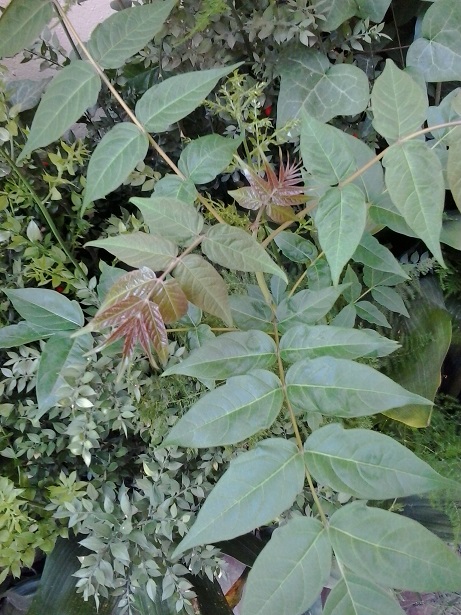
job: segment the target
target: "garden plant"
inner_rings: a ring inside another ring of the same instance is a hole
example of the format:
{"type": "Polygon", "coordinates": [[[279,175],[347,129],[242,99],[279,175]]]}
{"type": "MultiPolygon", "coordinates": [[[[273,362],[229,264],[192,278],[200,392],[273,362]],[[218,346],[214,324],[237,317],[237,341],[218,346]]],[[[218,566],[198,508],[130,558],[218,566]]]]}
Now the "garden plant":
{"type": "MultiPolygon", "coordinates": [[[[455,476],[444,476],[379,427],[392,421],[419,430],[428,426],[451,332],[450,317],[443,307],[430,305],[430,323],[419,312],[425,298],[419,282],[430,271],[443,277],[450,251],[461,250],[461,91],[454,82],[461,80],[461,5],[458,0],[310,0],[273,1],[165,0],[112,2],[117,10],[82,43],[60,0],[13,0],[0,17],[0,58],[20,53],[56,70],[51,80],[8,82],[5,69],[0,90],[1,361],[0,402],[0,582],[19,576],[45,552],[51,565],[58,548],[79,557],[69,574],[83,608],[121,614],[230,613],[232,609],[212,583],[223,564],[220,553],[252,552],[241,605],[242,615],[300,615],[308,611],[330,615],[403,614],[395,591],[461,591],[461,561],[455,549],[421,524],[399,513],[398,499],[416,495],[460,492],[455,476]],[[424,329],[431,351],[410,364],[400,347],[407,322],[424,329]],[[74,47],[70,55],[60,48],[47,26],[59,19],[74,47]],[[270,525],[271,539],[259,542],[250,534],[270,525]],[[396,236],[412,250],[409,258],[398,252],[396,236]],[[76,122],[85,124],[85,135],[78,139],[72,131],[76,122]],[[206,592],[215,593],[218,606],[207,608],[206,592]]],[[[34,601],[30,613],[39,613],[44,603],[34,601]]]]}

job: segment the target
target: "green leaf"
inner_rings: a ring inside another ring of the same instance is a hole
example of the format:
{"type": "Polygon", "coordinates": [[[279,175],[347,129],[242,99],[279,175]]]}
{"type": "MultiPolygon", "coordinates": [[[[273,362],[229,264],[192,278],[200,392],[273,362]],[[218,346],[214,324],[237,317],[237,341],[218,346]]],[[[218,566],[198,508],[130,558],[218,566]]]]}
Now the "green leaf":
{"type": "MultiPolygon", "coordinates": [[[[177,614],[174,604],[173,598],[166,600],[162,600],[162,593],[160,585],[156,586],[155,596],[155,602],[149,596],[146,583],[143,587],[137,588],[133,591],[133,615],[177,615],[177,614]]],[[[147,583],[154,583],[150,578],[147,583]]],[[[154,594],[151,590],[150,595],[154,594]]]]}
{"type": "Polygon", "coordinates": [[[410,141],[389,149],[384,156],[383,163],[386,169],[385,178],[387,188],[394,203],[412,230],[423,240],[442,266],[443,259],[440,247],[440,236],[445,196],[445,187],[441,164],[436,154],[421,141],[410,141]]]}
{"type": "Polygon", "coordinates": [[[194,206],[175,198],[154,195],[149,198],[132,197],[129,201],[139,208],[152,234],[159,230],[162,237],[169,240],[180,243],[184,243],[199,235],[203,227],[204,222],[203,217],[199,214],[194,206]]]}
{"type": "MultiPolygon", "coordinates": [[[[409,305],[410,319],[401,319],[398,324],[399,338],[402,344],[402,359],[397,354],[395,362],[390,363],[387,374],[407,389],[430,399],[434,399],[436,392],[440,385],[442,365],[450,346],[452,333],[451,317],[449,313],[432,304],[423,295],[415,298],[409,305]]],[[[430,421],[431,409],[426,406],[416,405],[411,405],[386,412],[386,416],[405,423],[413,427],[427,427],[430,421]]]]}
{"type": "Polygon", "coordinates": [[[291,327],[301,324],[315,324],[328,313],[345,288],[345,285],[340,285],[336,287],[329,287],[318,290],[303,290],[296,293],[291,297],[285,299],[278,305],[276,314],[279,325],[280,332],[284,333],[291,327]]]}
{"type": "Polygon", "coordinates": [[[394,274],[400,277],[401,281],[409,278],[405,271],[398,262],[389,249],[382,245],[374,236],[367,232],[365,232],[362,237],[359,245],[351,258],[355,261],[361,263],[373,269],[394,274]]]}
{"type": "Polygon", "coordinates": [[[122,269],[117,267],[113,267],[107,264],[106,264],[102,259],[99,263],[99,268],[101,273],[97,287],[97,294],[100,301],[102,304],[106,299],[108,294],[112,287],[120,278],[126,274],[126,271],[122,269]]]}
{"type": "Polygon", "coordinates": [[[445,545],[441,540],[416,522],[394,513],[379,509],[368,508],[364,502],[354,502],[343,507],[331,516],[329,529],[330,539],[336,556],[354,572],[379,584],[399,589],[427,592],[436,591],[458,591],[461,586],[461,560],[458,554],[445,545]]]}
{"type": "Polygon", "coordinates": [[[104,197],[122,184],[140,161],[144,160],[148,150],[148,140],[146,135],[140,131],[138,127],[128,122],[124,122],[116,125],[106,133],[94,151],[90,159],[87,174],[87,181],[83,205],[84,209],[91,201],[104,197]]]}
{"type": "Polygon", "coordinates": [[[216,85],[220,78],[225,76],[239,67],[241,62],[233,65],[221,68],[190,72],[171,77],[147,90],[138,102],[135,109],[137,118],[151,132],[164,132],[173,124],[187,116],[201,104],[216,85]]]}
{"type": "MultiPolygon", "coordinates": [[[[368,104],[369,94],[368,80],[364,72],[355,66],[347,64],[339,64],[331,65],[325,53],[298,45],[291,48],[280,61],[279,72],[281,76],[280,91],[277,107],[277,127],[281,128],[288,122],[297,119],[303,110],[321,122],[326,122],[338,115],[354,115],[363,111],[368,104]]],[[[290,131],[290,136],[294,136],[295,129],[290,131]]]]}
{"type": "Polygon", "coordinates": [[[280,381],[273,373],[263,370],[254,370],[247,375],[230,377],[224,385],[203,395],[174,426],[163,443],[163,447],[174,444],[184,447],[201,448],[234,444],[252,436],[260,431],[269,429],[280,411],[283,403],[283,393],[280,381]]]}
{"type": "Polygon", "coordinates": [[[276,346],[271,337],[261,331],[251,331],[247,332],[232,332],[223,334],[214,339],[207,342],[200,348],[193,352],[182,362],[167,369],[162,376],[181,374],[201,378],[225,379],[237,375],[244,375],[255,369],[267,369],[272,367],[276,360],[276,346]]]}
{"type": "Polygon", "coordinates": [[[76,60],[58,72],[47,88],[34,116],[26,145],[18,158],[18,162],[26,157],[35,149],[46,146],[58,139],[79,119],[88,108],[96,104],[101,85],[100,79],[91,66],[84,61],[76,60]]]}
{"type": "Polygon", "coordinates": [[[4,326],[0,328],[0,348],[6,349],[7,348],[16,347],[49,337],[53,332],[46,328],[33,325],[26,321],[24,321],[14,325],[4,326]]]}
{"type": "Polygon", "coordinates": [[[274,438],[261,441],[254,449],[240,455],[230,463],[229,469],[223,475],[205,501],[197,516],[195,523],[173,553],[174,557],[195,546],[233,538],[252,530],[256,527],[267,524],[291,506],[296,497],[302,489],[304,480],[304,466],[301,455],[294,443],[283,439],[274,438]]]}
{"type": "MultiPolygon", "coordinates": [[[[332,126],[324,124],[307,114],[303,112],[301,128],[301,152],[304,165],[311,175],[314,186],[321,184],[325,186],[334,186],[345,180],[376,157],[375,152],[360,140],[332,126]]],[[[368,202],[376,202],[385,189],[383,171],[380,163],[375,163],[352,182],[364,191],[368,202]]]]}
{"type": "Polygon", "coordinates": [[[154,195],[158,197],[171,197],[187,203],[193,205],[198,195],[197,189],[192,181],[188,179],[184,180],[176,175],[168,174],[162,177],[155,185],[154,195]]]}
{"type": "Polygon", "coordinates": [[[357,275],[351,266],[352,265],[348,265],[344,274],[343,279],[343,284],[349,284],[350,286],[344,290],[343,295],[346,300],[350,303],[358,300],[362,292],[362,285],[357,275]]]}
{"type": "Polygon", "coordinates": [[[12,0],[4,11],[0,19],[0,58],[11,57],[15,55],[21,51],[35,40],[53,16],[53,9],[51,3],[48,1],[37,2],[36,0],[12,0]]]}
{"type": "Polygon", "coordinates": [[[448,186],[451,191],[458,210],[461,211],[461,126],[453,127],[452,138],[448,151],[447,174],[448,186]]]}
{"type": "Polygon", "coordinates": [[[314,260],[318,254],[318,250],[312,242],[290,231],[282,231],[275,237],[274,241],[283,254],[292,261],[302,263],[314,260]]]}
{"type": "Polygon", "coordinates": [[[38,288],[27,288],[23,289],[3,289],[13,305],[15,309],[30,325],[40,327],[50,332],[76,329],[84,325],[84,319],[82,311],[77,302],[71,301],[66,297],[55,291],[38,288]]]}
{"type": "Polygon", "coordinates": [[[226,284],[216,269],[200,256],[196,254],[189,254],[181,258],[177,266],[173,270],[172,274],[179,284],[184,293],[190,302],[207,312],[216,316],[225,322],[227,325],[232,326],[232,321],[226,284]]]}
{"type": "Polygon", "coordinates": [[[360,301],[355,304],[356,313],[358,317],[364,320],[369,323],[388,328],[392,328],[388,321],[384,315],[375,305],[368,301],[360,301]]]}
{"type": "Polygon", "coordinates": [[[92,241],[85,243],[86,247],[90,246],[104,249],[113,255],[121,261],[133,267],[147,267],[155,271],[164,270],[170,265],[177,255],[178,251],[177,247],[170,241],[160,236],[153,235],[142,232],[133,232],[92,241]]]}
{"type": "Polygon", "coordinates": [[[100,597],[99,610],[93,600],[85,601],[82,594],[77,594],[75,585],[76,580],[73,574],[79,570],[81,565],[79,558],[89,554],[87,550],[80,546],[75,538],[58,538],[53,550],[47,557],[38,590],[26,615],[42,615],[46,613],[55,613],[61,615],[112,615],[114,607],[114,599],[110,600],[100,597]]]}
{"type": "Polygon", "coordinates": [[[373,114],[373,128],[390,143],[419,130],[426,119],[428,108],[427,95],[408,73],[398,68],[392,60],[388,59],[383,71],[377,79],[373,88],[371,99],[373,114]]]}
{"type": "Polygon", "coordinates": [[[233,322],[238,329],[243,330],[248,330],[255,329],[268,332],[273,331],[272,314],[270,307],[265,301],[247,296],[232,295],[229,300],[233,322]]]}
{"type": "Polygon", "coordinates": [[[411,66],[420,70],[427,82],[435,82],[461,80],[461,69],[460,65],[461,55],[461,5],[455,0],[437,0],[429,8],[425,14],[421,26],[421,38],[416,39],[410,46],[406,59],[407,66],[411,66]]]}
{"type": "Polygon", "coordinates": [[[389,355],[399,347],[398,343],[381,336],[375,331],[368,329],[353,329],[329,325],[318,325],[314,326],[300,325],[291,328],[283,335],[280,344],[280,352],[282,360],[293,363],[304,358],[313,358],[326,355],[339,358],[354,359],[361,357],[377,357],[389,355]]]}
{"type": "Polygon", "coordinates": [[[333,284],[337,286],[343,268],[353,255],[360,241],[366,226],[367,216],[367,205],[362,190],[353,184],[348,184],[342,188],[334,187],[326,191],[319,201],[314,218],[318,233],[318,237],[321,248],[325,252],[330,268],[333,284]]]}
{"type": "Polygon", "coordinates": [[[386,376],[367,365],[359,364],[349,360],[326,356],[313,359],[305,359],[296,363],[290,367],[286,374],[287,394],[294,407],[301,412],[318,412],[327,416],[348,417],[368,416],[412,403],[432,405],[431,401],[409,392],[386,376]]]}
{"type": "Polygon", "coordinates": [[[318,21],[322,31],[332,31],[337,29],[342,24],[354,16],[370,20],[376,23],[383,21],[386,12],[390,4],[391,0],[328,0],[328,3],[323,0],[314,0],[312,3],[316,13],[319,13],[325,17],[325,20],[318,21]]]}
{"type": "Polygon", "coordinates": [[[441,242],[454,248],[461,251],[461,216],[458,214],[450,214],[449,218],[443,221],[441,234],[440,238],[441,242]]]}
{"type": "Polygon", "coordinates": [[[209,259],[224,267],[233,270],[252,272],[264,272],[276,275],[287,281],[285,273],[275,264],[262,246],[252,236],[242,229],[225,224],[220,224],[213,225],[207,233],[202,244],[202,251],[209,259]]]}
{"type": "Polygon", "coordinates": [[[249,574],[241,607],[242,615],[292,615],[305,612],[313,604],[327,582],[330,574],[332,554],[328,536],[320,521],[314,518],[298,517],[290,520],[286,525],[275,530],[269,542],[258,557],[249,574]]]}
{"type": "Polygon", "coordinates": [[[344,307],[334,318],[331,322],[331,325],[338,327],[352,328],[355,326],[355,322],[357,315],[354,304],[349,304],[344,307]]]}
{"type": "Polygon", "coordinates": [[[232,139],[213,134],[197,138],[187,145],[181,154],[178,163],[178,168],[185,176],[196,184],[203,184],[211,181],[231,163],[233,155],[241,143],[241,139],[232,139]]]}
{"type": "Polygon", "coordinates": [[[345,429],[338,423],[326,425],[313,432],[307,439],[304,446],[306,466],[318,484],[330,487],[338,492],[345,493],[357,498],[378,500],[395,498],[428,492],[450,486],[451,482],[441,476],[427,464],[402,445],[389,436],[367,429],[345,429]]]}
{"type": "Polygon", "coordinates": [[[99,65],[107,69],[116,69],[122,67],[126,60],[141,50],[159,32],[176,2],[175,0],[158,0],[147,5],[131,7],[116,13],[107,18],[94,29],[88,42],[88,50],[99,65]]]}
{"type": "Polygon", "coordinates": [[[92,349],[93,343],[93,337],[87,334],[76,338],[71,338],[68,333],[63,332],[52,335],[47,342],[41,354],[38,370],[36,388],[38,407],[37,419],[41,417],[64,397],[68,395],[68,391],[63,395],[62,388],[66,383],[64,375],[69,368],[80,368],[86,364],[85,353],[92,349]]]}
{"type": "Polygon", "coordinates": [[[342,571],[343,578],[334,587],[327,598],[323,612],[323,615],[381,615],[385,613],[387,615],[406,615],[400,607],[398,603],[390,591],[376,585],[369,580],[358,576],[346,569],[342,571]]]}
{"type": "Polygon", "coordinates": [[[375,301],[389,310],[401,314],[406,317],[410,316],[402,298],[394,289],[386,286],[379,286],[372,289],[371,294],[375,301]]]}

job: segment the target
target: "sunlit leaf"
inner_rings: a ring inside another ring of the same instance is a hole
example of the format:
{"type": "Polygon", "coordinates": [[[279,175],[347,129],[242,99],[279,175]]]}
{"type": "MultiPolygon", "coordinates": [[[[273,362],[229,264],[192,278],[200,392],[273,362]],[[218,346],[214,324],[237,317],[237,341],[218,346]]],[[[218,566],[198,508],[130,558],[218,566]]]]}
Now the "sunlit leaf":
{"type": "Polygon", "coordinates": [[[106,133],[94,151],[90,159],[87,174],[87,181],[84,198],[83,207],[87,206],[92,201],[102,198],[120,186],[134,169],[138,163],[145,159],[148,148],[148,140],[146,135],[140,131],[138,127],[131,123],[123,122],[114,126],[110,131],[106,133]]]}
{"type": "Polygon", "coordinates": [[[173,444],[185,447],[199,448],[234,444],[270,427],[280,411],[283,400],[283,393],[280,381],[273,373],[263,370],[253,370],[248,375],[231,377],[224,385],[207,393],[201,397],[175,425],[163,443],[164,447],[173,444]]]}
{"type": "Polygon", "coordinates": [[[461,584],[461,560],[456,552],[452,550],[433,534],[416,522],[400,515],[383,510],[367,507],[364,502],[359,501],[346,505],[334,513],[330,519],[329,534],[336,556],[355,573],[379,584],[399,589],[428,592],[435,591],[458,591],[461,584]]]}
{"type": "Polygon", "coordinates": [[[172,263],[178,252],[177,247],[169,240],[160,236],[145,233],[138,231],[87,242],[85,246],[90,246],[105,249],[123,262],[134,267],[147,267],[155,271],[165,270],[172,263]]]}
{"type": "Polygon", "coordinates": [[[62,136],[83,114],[87,109],[95,104],[101,87],[101,80],[91,65],[81,60],[75,60],[71,64],[60,70],[48,86],[44,95],[34,116],[26,144],[17,161],[20,161],[36,149],[48,145],[62,136]]]}
{"type": "Polygon", "coordinates": [[[152,233],[159,233],[163,238],[180,243],[186,242],[199,235],[203,227],[204,221],[203,217],[198,212],[194,206],[178,199],[154,194],[151,198],[132,197],[129,201],[139,208],[147,225],[152,233]]]}
{"type": "Polygon", "coordinates": [[[275,352],[276,348],[273,339],[263,332],[257,331],[249,331],[247,332],[233,332],[225,333],[206,343],[199,349],[194,351],[182,362],[167,369],[163,375],[180,374],[201,378],[225,379],[237,375],[244,375],[255,369],[266,369],[272,367],[276,360],[275,352]]]}
{"type": "Polygon", "coordinates": [[[53,331],[73,330],[83,325],[84,321],[83,313],[78,303],[69,299],[58,292],[46,289],[36,288],[10,289],[2,289],[10,300],[16,310],[29,324],[53,331]]]}
{"type": "Polygon", "coordinates": [[[136,115],[139,120],[149,131],[158,133],[167,130],[171,125],[187,116],[199,106],[213,89],[220,79],[240,66],[240,62],[227,67],[191,72],[173,76],[147,90],[136,105],[136,115]]]}
{"type": "Polygon", "coordinates": [[[226,284],[220,275],[213,266],[200,256],[196,254],[188,254],[180,259],[180,261],[173,271],[172,274],[178,283],[189,301],[205,311],[218,317],[231,327],[232,321],[226,284]]]}
{"type": "Polygon", "coordinates": [[[296,613],[304,613],[314,602],[326,584],[330,574],[331,564],[331,546],[325,529],[317,519],[305,517],[296,517],[275,531],[271,539],[257,559],[249,575],[241,609],[243,615],[292,615],[296,613]]]}
{"type": "Polygon", "coordinates": [[[176,0],[154,0],[154,2],[141,6],[134,6],[113,14],[107,18],[94,29],[88,42],[88,50],[99,65],[104,68],[114,69],[122,67],[125,61],[144,47],[160,31],[170,12],[176,3],[176,0]]]}
{"type": "Polygon", "coordinates": [[[21,51],[35,40],[52,17],[53,13],[51,2],[45,0],[40,2],[32,0],[12,0],[4,11],[0,19],[0,58],[11,57],[15,55],[21,51]]]}
{"type": "Polygon", "coordinates": [[[304,478],[304,470],[302,458],[295,444],[284,439],[272,438],[259,443],[251,450],[240,455],[231,462],[228,469],[216,484],[200,510],[195,523],[173,553],[174,557],[194,546],[225,540],[241,535],[259,526],[270,523],[275,517],[290,507],[303,486],[304,478]]]}
{"type": "Polygon", "coordinates": [[[234,270],[253,272],[264,272],[274,274],[286,280],[286,274],[272,260],[263,247],[248,233],[242,229],[225,224],[216,224],[208,231],[202,244],[203,253],[211,260],[224,267],[234,270]]]}
{"type": "Polygon", "coordinates": [[[329,416],[346,417],[366,416],[413,403],[432,405],[431,401],[407,391],[389,378],[367,365],[359,364],[349,360],[326,356],[313,359],[304,359],[291,366],[286,374],[287,394],[294,407],[301,412],[318,412],[329,416]]]}
{"type": "Polygon", "coordinates": [[[309,471],[319,484],[330,487],[339,492],[348,494],[357,498],[378,500],[402,497],[436,490],[449,486],[451,482],[438,474],[427,464],[391,437],[368,429],[345,429],[338,423],[326,425],[313,432],[307,439],[304,446],[306,464],[309,471]]]}
{"type": "Polygon", "coordinates": [[[330,325],[318,325],[312,326],[300,325],[291,328],[283,335],[280,344],[280,353],[283,360],[292,363],[305,358],[313,358],[326,355],[339,358],[354,359],[361,357],[373,357],[386,356],[394,351],[399,347],[398,343],[380,335],[375,331],[368,329],[352,329],[330,325]]]}

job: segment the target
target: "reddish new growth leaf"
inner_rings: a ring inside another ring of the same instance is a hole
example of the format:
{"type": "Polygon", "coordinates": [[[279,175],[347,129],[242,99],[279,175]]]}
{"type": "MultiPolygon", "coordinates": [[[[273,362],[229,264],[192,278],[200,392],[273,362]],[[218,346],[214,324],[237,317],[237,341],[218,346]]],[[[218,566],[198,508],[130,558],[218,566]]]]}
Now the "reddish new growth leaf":
{"type": "Polygon", "coordinates": [[[242,163],[244,173],[250,185],[233,191],[228,192],[243,208],[258,211],[257,218],[255,224],[258,224],[262,214],[265,213],[269,218],[278,223],[294,219],[295,213],[289,208],[304,203],[307,198],[304,194],[304,190],[301,184],[302,178],[299,164],[292,163],[288,160],[285,166],[282,162],[279,168],[278,177],[267,159],[264,163],[265,178],[260,177],[253,169],[242,163]]]}
{"type": "Polygon", "coordinates": [[[172,279],[164,281],[158,279],[153,271],[146,267],[123,275],[111,288],[106,299],[90,323],[85,328],[86,332],[112,327],[112,334],[95,350],[97,351],[124,337],[122,371],[127,367],[133,354],[136,344],[140,344],[147,355],[152,366],[158,368],[152,352],[152,346],[162,364],[168,359],[168,342],[165,324],[176,321],[187,312],[188,302],[178,283],[172,279]]]}

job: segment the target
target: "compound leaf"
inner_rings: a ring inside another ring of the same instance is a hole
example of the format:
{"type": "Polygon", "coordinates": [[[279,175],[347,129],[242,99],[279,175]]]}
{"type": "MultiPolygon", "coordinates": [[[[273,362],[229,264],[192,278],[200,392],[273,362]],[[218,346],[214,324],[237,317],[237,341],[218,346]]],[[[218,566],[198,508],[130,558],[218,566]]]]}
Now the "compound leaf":
{"type": "Polygon", "coordinates": [[[328,313],[347,285],[339,285],[335,287],[329,287],[318,290],[303,290],[296,293],[291,297],[282,300],[278,306],[276,313],[280,331],[284,333],[291,327],[301,324],[315,324],[328,313]]]}

